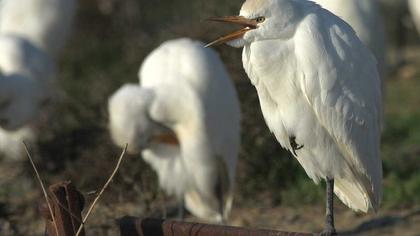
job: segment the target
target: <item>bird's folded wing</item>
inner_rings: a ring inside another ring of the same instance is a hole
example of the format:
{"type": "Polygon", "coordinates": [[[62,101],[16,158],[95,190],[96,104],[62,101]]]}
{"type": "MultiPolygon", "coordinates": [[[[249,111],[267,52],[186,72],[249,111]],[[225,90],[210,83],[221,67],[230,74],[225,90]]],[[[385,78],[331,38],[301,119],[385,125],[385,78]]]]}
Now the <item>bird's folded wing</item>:
{"type": "MultiPolygon", "coordinates": [[[[376,61],[366,47],[361,43],[350,26],[328,12],[325,11],[318,15],[313,14],[307,16],[298,29],[294,38],[296,47],[295,51],[299,67],[301,71],[297,84],[311,106],[318,120],[336,143],[344,157],[353,175],[353,181],[357,186],[347,188],[349,192],[359,189],[364,197],[367,205],[362,207],[354,206],[352,208],[365,211],[369,208],[376,209],[379,204],[382,193],[382,169],[379,154],[379,141],[382,111],[380,82],[376,66],[376,61]]],[[[338,196],[349,206],[351,199],[344,199],[340,195],[340,187],[338,187],[338,196]]]]}

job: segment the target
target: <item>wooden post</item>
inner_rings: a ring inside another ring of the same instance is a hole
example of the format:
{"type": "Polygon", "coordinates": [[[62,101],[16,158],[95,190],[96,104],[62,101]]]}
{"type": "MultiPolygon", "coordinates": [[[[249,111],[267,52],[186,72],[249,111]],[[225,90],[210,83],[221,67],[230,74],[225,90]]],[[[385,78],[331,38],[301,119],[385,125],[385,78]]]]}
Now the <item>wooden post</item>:
{"type": "Polygon", "coordinates": [[[313,236],[313,234],[305,233],[284,232],[271,230],[251,229],[236,227],[217,225],[213,225],[196,223],[182,222],[170,220],[154,219],[143,219],[127,216],[122,218],[118,221],[120,229],[121,236],[313,236]]]}
{"type": "MultiPolygon", "coordinates": [[[[49,236],[74,236],[81,223],[82,215],[81,217],[81,212],[84,206],[84,199],[81,193],[77,191],[74,185],[69,181],[60,183],[49,186],[49,190],[50,204],[51,204],[58,230],[58,235],[56,233],[55,227],[52,218],[45,200],[42,201],[39,206],[40,211],[44,218],[46,222],[46,226],[45,235],[49,236]]],[[[84,231],[83,230],[79,236],[85,236],[84,231]]]]}

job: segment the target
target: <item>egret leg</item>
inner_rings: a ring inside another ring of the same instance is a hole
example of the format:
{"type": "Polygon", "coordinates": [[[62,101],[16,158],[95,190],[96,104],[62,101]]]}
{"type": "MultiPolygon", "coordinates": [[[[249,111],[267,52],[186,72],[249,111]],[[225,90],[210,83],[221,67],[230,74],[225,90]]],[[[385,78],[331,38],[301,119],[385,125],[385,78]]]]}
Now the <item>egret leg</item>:
{"type": "Polygon", "coordinates": [[[179,200],[178,203],[178,219],[182,221],[184,221],[185,217],[185,203],[183,198],[179,200]]]}
{"type": "Polygon", "coordinates": [[[337,235],[334,224],[334,214],[333,210],[334,206],[333,207],[334,193],[334,179],[332,178],[328,178],[327,176],[326,183],[326,221],[325,230],[319,235],[322,236],[332,236],[337,235]]]}

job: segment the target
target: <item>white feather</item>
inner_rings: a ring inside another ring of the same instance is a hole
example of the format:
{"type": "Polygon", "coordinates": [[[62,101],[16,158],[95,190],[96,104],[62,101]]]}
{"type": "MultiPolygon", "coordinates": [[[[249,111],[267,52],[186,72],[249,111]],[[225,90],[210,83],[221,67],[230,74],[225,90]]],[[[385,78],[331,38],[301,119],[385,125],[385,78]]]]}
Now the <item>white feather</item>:
{"type": "Polygon", "coordinates": [[[2,6],[0,9],[0,34],[7,34],[16,35],[25,38],[33,43],[38,47],[47,52],[52,56],[55,57],[60,50],[62,49],[69,34],[75,13],[76,5],[76,0],[2,0],[2,6]]]}
{"type": "Polygon", "coordinates": [[[192,184],[191,181],[190,176],[185,174],[186,167],[183,159],[181,155],[181,151],[179,147],[174,145],[154,144],[142,151],[142,156],[146,162],[148,162],[157,173],[159,180],[159,184],[161,188],[165,190],[168,195],[176,196],[178,198],[182,199],[188,188],[192,184]]]}
{"type": "Polygon", "coordinates": [[[412,16],[413,21],[417,29],[419,34],[420,34],[420,1],[416,0],[408,0],[408,5],[410,12],[412,16]]]}
{"type": "Polygon", "coordinates": [[[378,63],[378,69],[383,79],[386,74],[387,67],[386,56],[386,38],[383,19],[379,7],[379,2],[376,0],[313,0],[344,20],[353,28],[360,39],[374,54],[378,63]]]}
{"type": "Polygon", "coordinates": [[[0,36],[0,94],[0,115],[1,127],[8,130],[15,130],[24,126],[36,117],[44,101],[48,100],[51,95],[50,87],[53,70],[52,63],[48,55],[45,54],[26,40],[22,38],[14,36],[0,36]]]}
{"type": "Polygon", "coordinates": [[[16,159],[24,155],[23,141],[28,142],[30,142],[34,140],[34,134],[32,129],[28,127],[27,127],[14,131],[8,131],[1,128],[0,129],[0,154],[12,159],[16,159]]]}

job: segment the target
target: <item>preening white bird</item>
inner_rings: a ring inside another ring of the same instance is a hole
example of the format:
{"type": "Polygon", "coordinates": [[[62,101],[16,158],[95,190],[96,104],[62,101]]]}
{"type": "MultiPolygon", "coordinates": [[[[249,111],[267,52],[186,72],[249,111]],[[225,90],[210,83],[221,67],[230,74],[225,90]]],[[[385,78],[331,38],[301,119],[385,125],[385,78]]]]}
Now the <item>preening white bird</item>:
{"type": "Polygon", "coordinates": [[[418,31],[418,32],[420,36],[420,1],[416,0],[408,0],[408,5],[410,12],[412,16],[413,21],[418,31]]]}
{"type": "Polygon", "coordinates": [[[0,7],[0,34],[6,34],[17,35],[30,41],[43,50],[49,53],[54,58],[63,47],[71,30],[71,27],[74,19],[76,7],[76,0],[2,0],[0,7]]]}
{"type": "Polygon", "coordinates": [[[353,29],[341,19],[313,2],[305,0],[247,0],[243,5],[238,16],[212,18],[212,20],[241,25],[244,28],[212,42],[208,46],[224,43],[237,47],[243,47],[242,57],[244,69],[257,90],[263,115],[269,128],[274,134],[281,146],[289,150],[304,168],[309,177],[317,183],[324,178],[327,183],[327,203],[326,228],[322,235],[335,235],[333,211],[333,192],[349,207],[357,211],[366,212],[370,209],[377,210],[381,202],[382,190],[382,165],[379,155],[382,110],[380,81],[375,58],[357,36],[353,29]]]}
{"type": "Polygon", "coordinates": [[[120,146],[129,143],[129,151],[142,153],[143,158],[157,172],[160,185],[168,194],[176,196],[193,215],[214,222],[221,222],[227,217],[232,205],[236,163],[240,142],[240,110],[236,92],[227,72],[218,56],[213,50],[204,48],[204,44],[188,39],[177,39],[165,42],[146,57],[139,72],[140,85],[126,85],[119,89],[109,100],[110,129],[113,140],[120,146]]]}
{"type": "Polygon", "coordinates": [[[313,0],[324,8],[330,11],[344,20],[351,25],[360,39],[374,54],[378,63],[378,68],[382,79],[386,74],[387,67],[386,56],[386,37],[383,19],[379,7],[379,2],[376,0],[313,0]]]}

